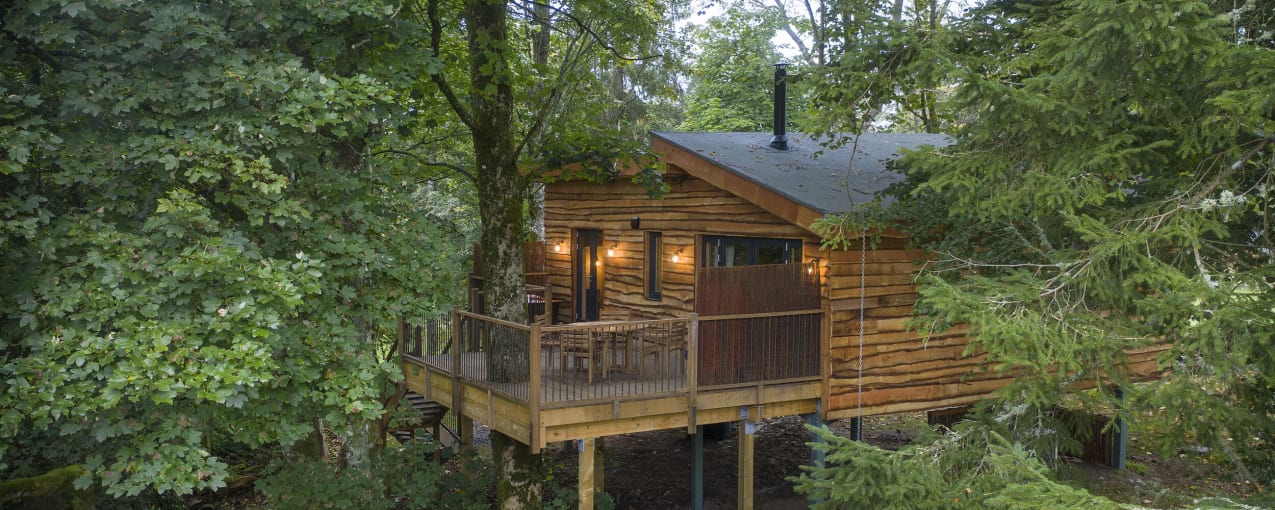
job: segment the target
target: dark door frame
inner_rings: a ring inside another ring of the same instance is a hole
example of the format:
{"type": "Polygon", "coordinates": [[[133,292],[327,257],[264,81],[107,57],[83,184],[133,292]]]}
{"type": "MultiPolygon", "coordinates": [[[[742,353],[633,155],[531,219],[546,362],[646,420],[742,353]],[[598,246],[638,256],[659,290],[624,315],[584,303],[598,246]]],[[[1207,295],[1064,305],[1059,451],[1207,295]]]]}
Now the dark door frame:
{"type": "Polygon", "coordinates": [[[573,321],[586,321],[599,320],[599,306],[601,269],[599,250],[602,240],[602,231],[597,229],[577,229],[574,236],[573,265],[573,321]]]}

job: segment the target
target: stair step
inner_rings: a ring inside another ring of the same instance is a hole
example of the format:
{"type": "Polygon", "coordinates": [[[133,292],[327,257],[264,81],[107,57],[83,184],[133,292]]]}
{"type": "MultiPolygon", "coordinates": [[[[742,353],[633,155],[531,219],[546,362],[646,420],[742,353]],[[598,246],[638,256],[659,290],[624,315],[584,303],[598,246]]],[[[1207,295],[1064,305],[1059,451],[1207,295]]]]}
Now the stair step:
{"type": "Polygon", "coordinates": [[[442,418],[448,411],[447,407],[439,403],[428,400],[424,397],[414,392],[409,391],[403,397],[406,402],[422,416],[427,424],[432,424],[442,418]]]}
{"type": "MultiPolygon", "coordinates": [[[[413,440],[413,437],[411,433],[407,431],[392,431],[391,434],[400,444],[405,444],[413,440]]],[[[420,442],[434,442],[434,439],[428,434],[419,434],[415,436],[415,441],[420,442]]]]}

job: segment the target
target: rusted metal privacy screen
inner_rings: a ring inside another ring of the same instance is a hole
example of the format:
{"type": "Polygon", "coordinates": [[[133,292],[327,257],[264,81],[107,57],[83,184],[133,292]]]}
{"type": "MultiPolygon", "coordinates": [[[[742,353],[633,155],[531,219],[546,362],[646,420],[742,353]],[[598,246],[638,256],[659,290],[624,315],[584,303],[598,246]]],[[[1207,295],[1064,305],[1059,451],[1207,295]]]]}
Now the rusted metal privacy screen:
{"type": "Polygon", "coordinates": [[[816,309],[820,308],[820,285],[817,271],[812,271],[813,263],[801,264],[780,264],[726,267],[698,267],[695,307],[699,316],[710,316],[764,313],[816,309]]]}
{"type": "Polygon", "coordinates": [[[819,375],[819,338],[822,314],[816,311],[792,315],[768,316],[699,321],[698,384],[702,387],[813,377],[819,375]]]}
{"type": "Polygon", "coordinates": [[[696,307],[699,317],[698,353],[699,369],[698,383],[702,386],[726,385],[818,376],[818,352],[821,321],[819,279],[812,263],[708,268],[699,268],[696,307]]]}

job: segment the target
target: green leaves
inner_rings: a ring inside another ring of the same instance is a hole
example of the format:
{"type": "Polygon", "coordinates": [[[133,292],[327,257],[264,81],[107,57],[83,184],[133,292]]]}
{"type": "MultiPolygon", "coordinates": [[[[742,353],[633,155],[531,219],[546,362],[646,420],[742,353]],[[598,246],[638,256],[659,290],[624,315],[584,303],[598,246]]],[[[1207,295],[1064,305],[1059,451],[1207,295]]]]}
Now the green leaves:
{"type": "Polygon", "coordinates": [[[1047,477],[1048,467],[1022,445],[1008,441],[982,423],[967,422],[945,434],[893,452],[862,442],[840,437],[825,427],[812,429],[820,438],[820,442],[807,443],[816,450],[825,452],[825,465],[802,466],[803,474],[789,479],[795,483],[794,491],[816,502],[811,508],[826,509],[842,508],[923,509],[990,508],[1007,509],[1055,508],[1062,509],[1125,508],[1107,499],[1054,481],[1047,477]]]}
{"type": "MultiPolygon", "coordinates": [[[[1075,0],[1044,8],[1020,9],[1010,3],[991,3],[960,24],[980,35],[1011,26],[1019,37],[994,50],[971,48],[952,104],[967,120],[948,149],[916,152],[905,159],[910,181],[896,214],[908,217],[912,234],[938,256],[924,282],[918,309],[936,328],[967,322],[976,335],[971,353],[986,352],[989,367],[1020,375],[1002,396],[1040,406],[1052,405],[1082,386],[1119,386],[1139,397],[1120,403],[1103,391],[1089,403],[1120,409],[1170,406],[1182,416],[1206,417],[1174,422],[1165,440],[1243,445],[1244,450],[1263,451],[1275,435],[1270,395],[1254,389],[1271,387],[1270,333],[1256,328],[1269,321],[1275,302],[1268,291],[1272,264],[1267,189],[1272,178],[1272,120],[1270,72],[1275,56],[1268,45],[1254,44],[1243,35],[1268,30],[1270,6],[1252,5],[1262,15],[1219,18],[1218,13],[1232,6],[1196,1],[1159,2],[1075,0]],[[1148,368],[1135,371],[1126,352],[1158,344],[1172,347],[1159,358],[1162,379],[1145,387],[1132,385],[1148,368]]],[[[1265,457],[1257,471],[1268,478],[1273,464],[1265,457]]]]}
{"type": "Polygon", "coordinates": [[[701,51],[689,71],[691,86],[687,99],[685,120],[677,129],[687,131],[769,131],[773,128],[774,81],[772,64],[783,60],[770,41],[783,22],[773,8],[759,11],[746,11],[737,7],[709,20],[705,26],[694,31],[692,36],[701,51]]]}
{"type": "Polygon", "coordinates": [[[385,362],[385,329],[397,316],[431,314],[457,289],[458,236],[442,234],[425,216],[415,188],[371,163],[369,155],[406,109],[389,101],[399,95],[403,42],[418,39],[417,26],[395,19],[382,1],[314,3],[291,1],[215,4],[58,3],[30,0],[0,8],[4,58],[0,58],[0,138],[6,148],[0,162],[0,360],[0,477],[13,477],[34,466],[87,463],[92,481],[114,496],[223,487],[229,469],[210,446],[213,437],[234,437],[245,445],[290,444],[308,433],[318,416],[336,429],[379,415],[379,390],[396,368],[385,362]]]}
{"type": "Polygon", "coordinates": [[[822,13],[813,31],[816,54],[810,60],[813,65],[799,72],[803,77],[801,87],[810,95],[810,105],[799,118],[803,132],[829,137],[875,129],[903,132],[940,132],[957,120],[944,101],[957,77],[952,75],[961,67],[953,61],[953,47],[971,43],[971,34],[955,32],[948,3],[929,0],[842,2],[822,13]]]}

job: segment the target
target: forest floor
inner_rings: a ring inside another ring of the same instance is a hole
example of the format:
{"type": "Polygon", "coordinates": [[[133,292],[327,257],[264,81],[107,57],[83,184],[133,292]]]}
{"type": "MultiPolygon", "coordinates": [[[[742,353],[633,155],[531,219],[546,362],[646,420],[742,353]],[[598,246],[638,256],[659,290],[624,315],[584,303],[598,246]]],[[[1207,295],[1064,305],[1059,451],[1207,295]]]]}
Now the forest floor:
{"type": "MultiPolygon", "coordinates": [[[[1227,498],[1238,501],[1248,497],[1251,486],[1234,481],[1234,472],[1220,455],[1200,449],[1165,456],[1154,453],[1143,439],[1156,432],[1134,428],[1131,432],[1126,469],[1120,470],[1073,460],[1062,469],[1062,478],[1071,484],[1120,502],[1153,508],[1191,508],[1199,497],[1227,498]]],[[[692,440],[685,430],[677,429],[608,437],[605,441],[605,489],[617,510],[642,509],[678,510],[690,508],[692,440]]],[[[793,483],[787,479],[801,474],[800,465],[811,463],[811,451],[806,444],[812,437],[800,418],[793,416],[761,422],[756,433],[754,489],[756,508],[780,510],[809,508],[806,499],[793,491],[793,483]]],[[[737,434],[733,433],[721,441],[706,440],[704,446],[705,509],[713,510],[736,508],[737,474],[737,434]]],[[[863,441],[893,451],[910,443],[928,428],[923,412],[863,418],[863,441]]],[[[545,452],[556,470],[555,477],[565,487],[575,487],[578,453],[566,443],[545,452]]],[[[258,510],[271,507],[262,494],[247,490],[205,507],[223,510],[258,510]]],[[[829,422],[829,428],[839,435],[849,437],[850,420],[829,422]]],[[[488,445],[486,427],[478,426],[475,432],[476,444],[480,449],[488,445]]]]}
{"type": "MultiPolygon", "coordinates": [[[[1187,452],[1165,457],[1145,449],[1138,436],[1131,436],[1127,469],[1119,470],[1072,460],[1063,470],[1064,477],[1070,483],[1121,502],[1157,508],[1183,508],[1202,496],[1239,499],[1247,496],[1247,486],[1232,481],[1233,474],[1205,452],[1187,452]]],[[[607,438],[605,442],[605,488],[618,510],[690,508],[691,440],[684,430],[667,430],[607,438]]],[[[805,498],[793,492],[793,483],[787,479],[801,474],[801,465],[810,463],[810,449],[805,444],[812,437],[798,416],[765,421],[756,434],[754,492],[758,508],[785,510],[808,507],[805,498]]],[[[721,441],[705,441],[704,466],[705,509],[735,509],[737,480],[737,433],[721,441]]],[[[895,450],[910,443],[927,427],[923,413],[864,418],[863,440],[880,448],[895,450]]],[[[574,484],[577,465],[577,452],[567,449],[552,452],[564,484],[574,484]]],[[[829,423],[830,429],[842,436],[849,436],[849,419],[829,423]]]]}

